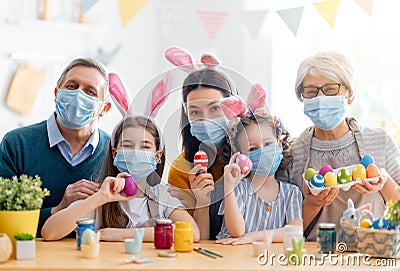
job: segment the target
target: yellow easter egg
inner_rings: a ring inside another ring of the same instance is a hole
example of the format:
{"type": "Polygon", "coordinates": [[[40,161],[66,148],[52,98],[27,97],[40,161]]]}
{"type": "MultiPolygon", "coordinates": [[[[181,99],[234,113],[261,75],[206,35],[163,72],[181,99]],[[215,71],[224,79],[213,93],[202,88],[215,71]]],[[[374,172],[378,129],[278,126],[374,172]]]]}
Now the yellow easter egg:
{"type": "Polygon", "coordinates": [[[360,221],[360,227],[363,228],[370,228],[372,224],[371,220],[369,219],[364,219],[360,221]]]}
{"type": "Polygon", "coordinates": [[[329,187],[338,185],[337,179],[336,175],[332,172],[327,172],[324,177],[325,183],[325,187],[329,187]]]}
{"type": "Polygon", "coordinates": [[[362,180],[366,179],[366,170],[364,166],[360,164],[358,164],[353,168],[352,173],[352,177],[353,181],[356,181],[357,179],[362,180]]]}

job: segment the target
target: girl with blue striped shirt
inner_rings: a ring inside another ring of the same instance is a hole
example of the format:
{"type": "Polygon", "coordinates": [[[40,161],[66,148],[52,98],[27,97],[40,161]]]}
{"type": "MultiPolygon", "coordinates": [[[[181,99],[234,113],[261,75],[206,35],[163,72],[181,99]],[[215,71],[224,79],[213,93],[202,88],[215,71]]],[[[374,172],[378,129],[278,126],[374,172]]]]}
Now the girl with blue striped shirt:
{"type": "Polygon", "coordinates": [[[232,149],[238,151],[231,157],[230,162],[224,169],[224,191],[225,197],[220,209],[219,215],[224,215],[223,225],[217,237],[217,243],[234,245],[250,243],[264,240],[266,232],[273,235],[273,242],[283,242],[284,226],[288,224],[302,226],[302,198],[300,190],[297,186],[276,180],[274,175],[282,160],[283,156],[282,151],[286,152],[290,145],[289,135],[279,119],[268,114],[263,110],[258,109],[245,114],[236,119],[236,124],[230,124],[232,129],[231,138],[232,149]],[[253,168],[248,175],[244,176],[235,160],[240,153],[248,155],[253,164],[253,168]]]}

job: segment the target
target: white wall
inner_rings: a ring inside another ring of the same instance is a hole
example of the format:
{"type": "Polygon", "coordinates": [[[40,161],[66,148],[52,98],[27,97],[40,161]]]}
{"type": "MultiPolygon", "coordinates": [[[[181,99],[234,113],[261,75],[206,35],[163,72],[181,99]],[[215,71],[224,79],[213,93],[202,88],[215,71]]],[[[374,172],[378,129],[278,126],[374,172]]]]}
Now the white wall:
{"type": "MultiPolygon", "coordinates": [[[[354,64],[357,74],[357,97],[351,112],[366,125],[377,126],[384,117],[400,124],[397,101],[400,55],[400,38],[398,34],[399,17],[396,13],[399,7],[396,0],[375,0],[373,16],[369,16],[353,1],[341,1],[335,26],[332,30],[313,6],[310,0],[263,1],[253,0],[218,0],[187,0],[183,5],[185,12],[179,21],[166,36],[162,30],[155,0],[149,2],[125,27],[121,26],[117,1],[101,0],[86,14],[87,21],[98,26],[90,27],[79,27],[68,25],[55,25],[23,26],[6,23],[6,19],[22,17],[17,5],[27,0],[3,1],[0,11],[0,32],[4,38],[0,44],[0,113],[1,117],[0,138],[9,130],[21,124],[26,125],[46,119],[54,109],[53,89],[61,71],[69,60],[77,56],[95,56],[99,48],[110,51],[121,43],[121,49],[108,66],[109,70],[118,72],[124,79],[134,99],[134,106],[137,112],[142,112],[147,95],[156,82],[155,77],[171,68],[162,55],[167,47],[177,45],[187,49],[198,60],[202,52],[208,51],[216,54],[222,60],[223,65],[235,71],[234,78],[242,95],[247,97],[249,81],[262,83],[269,92],[272,108],[275,114],[281,117],[296,137],[311,122],[302,113],[302,105],[294,96],[294,83],[298,66],[303,59],[319,51],[334,50],[347,54],[354,64]],[[30,61],[45,71],[45,78],[31,114],[27,116],[18,115],[5,107],[4,102],[12,76],[19,62],[8,57],[11,52],[29,52],[45,56],[52,53],[65,59],[58,61],[30,61]],[[214,41],[209,41],[196,13],[196,9],[231,11],[214,41]],[[269,9],[258,39],[253,41],[242,23],[239,13],[245,9],[269,9]],[[303,17],[296,38],[290,31],[274,10],[305,5],[303,17]]],[[[180,152],[179,128],[180,92],[175,90],[161,110],[157,121],[163,128],[166,140],[169,162],[180,152]]],[[[120,117],[115,106],[101,122],[101,127],[110,132],[120,117]]],[[[176,71],[173,86],[178,88],[185,76],[184,72],[176,71]]],[[[182,0],[171,0],[167,3],[182,5],[182,0]]]]}

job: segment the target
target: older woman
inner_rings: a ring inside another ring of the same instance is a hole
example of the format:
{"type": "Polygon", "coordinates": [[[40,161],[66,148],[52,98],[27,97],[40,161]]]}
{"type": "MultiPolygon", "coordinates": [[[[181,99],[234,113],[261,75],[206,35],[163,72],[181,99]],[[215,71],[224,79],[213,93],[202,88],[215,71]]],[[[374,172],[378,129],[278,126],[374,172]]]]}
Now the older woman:
{"type": "Polygon", "coordinates": [[[366,203],[372,203],[372,211],[376,217],[381,216],[384,211],[386,201],[400,198],[400,193],[395,190],[400,182],[400,152],[392,137],[380,128],[373,128],[361,127],[354,118],[345,117],[346,108],[351,105],[354,99],[354,76],[352,67],[348,61],[343,55],[335,53],[320,53],[303,61],[298,70],[296,82],[296,94],[299,100],[304,103],[304,112],[315,125],[306,129],[295,141],[293,147],[293,165],[290,171],[290,180],[299,186],[303,194],[303,218],[305,233],[308,240],[315,242],[318,222],[335,222],[338,231],[340,226],[339,222],[343,211],[347,208],[347,199],[351,197],[356,207],[366,203]],[[312,195],[302,178],[302,173],[309,167],[318,169],[327,163],[334,168],[357,164],[366,153],[373,156],[378,167],[384,169],[385,175],[375,184],[364,181],[360,184],[353,185],[349,191],[343,191],[336,188],[327,188],[316,196],[312,195]]]}

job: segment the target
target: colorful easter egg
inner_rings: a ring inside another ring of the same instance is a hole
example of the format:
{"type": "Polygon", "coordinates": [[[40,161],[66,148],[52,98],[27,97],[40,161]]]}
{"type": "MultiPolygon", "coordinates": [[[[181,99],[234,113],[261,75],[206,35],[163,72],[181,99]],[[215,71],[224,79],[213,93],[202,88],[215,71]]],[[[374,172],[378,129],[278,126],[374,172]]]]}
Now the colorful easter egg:
{"type": "Polygon", "coordinates": [[[378,167],[374,164],[369,164],[367,168],[366,169],[366,177],[369,178],[374,178],[379,176],[379,171],[378,167]]]}
{"type": "Polygon", "coordinates": [[[205,168],[209,167],[208,166],[208,157],[206,153],[202,150],[198,150],[194,156],[194,166],[199,165],[200,165],[205,168]]]}
{"type": "Polygon", "coordinates": [[[240,168],[242,173],[245,175],[247,175],[251,170],[253,165],[252,162],[247,155],[241,154],[239,154],[236,159],[236,163],[238,164],[240,168]]]}
{"type": "Polygon", "coordinates": [[[384,217],[379,217],[381,218],[377,218],[371,225],[372,228],[377,229],[387,229],[389,225],[388,220],[383,218],[384,217]]]}
{"type": "Polygon", "coordinates": [[[367,165],[373,164],[375,163],[373,157],[369,154],[367,154],[361,159],[360,164],[361,164],[366,168],[369,166],[367,165]]]}
{"type": "Polygon", "coordinates": [[[352,176],[351,172],[347,169],[346,168],[341,168],[337,174],[337,180],[339,184],[342,184],[347,183],[352,181],[352,176]]]}
{"type": "Polygon", "coordinates": [[[308,168],[305,172],[304,176],[307,181],[310,181],[311,178],[317,174],[319,173],[314,169],[312,168],[308,168]]]}
{"type": "Polygon", "coordinates": [[[333,170],[331,166],[327,164],[323,166],[322,166],[319,171],[319,174],[323,176],[326,176],[324,175],[328,172],[333,172],[333,170]]]}
{"type": "Polygon", "coordinates": [[[360,227],[363,228],[370,228],[372,224],[371,220],[369,219],[362,219],[360,222],[360,227]]]}
{"type": "Polygon", "coordinates": [[[366,179],[366,172],[365,168],[362,164],[358,164],[353,168],[352,173],[352,177],[353,181],[360,180],[362,180],[366,179]]]}
{"type": "Polygon", "coordinates": [[[327,172],[324,177],[325,182],[324,183],[325,187],[337,186],[336,185],[338,184],[337,177],[333,172],[327,172]]]}
{"type": "Polygon", "coordinates": [[[124,191],[125,195],[129,197],[132,196],[134,196],[137,192],[138,187],[136,182],[132,176],[128,176],[130,177],[125,178],[125,182],[124,191]]]}
{"type": "Polygon", "coordinates": [[[324,187],[324,177],[322,175],[318,174],[315,175],[311,178],[309,183],[310,185],[310,187],[320,188],[324,187]]]}

